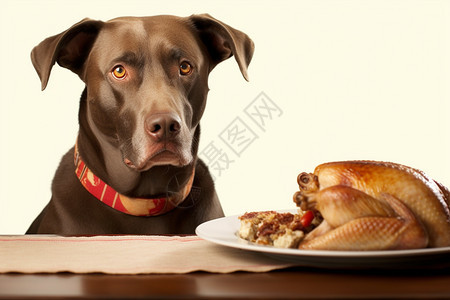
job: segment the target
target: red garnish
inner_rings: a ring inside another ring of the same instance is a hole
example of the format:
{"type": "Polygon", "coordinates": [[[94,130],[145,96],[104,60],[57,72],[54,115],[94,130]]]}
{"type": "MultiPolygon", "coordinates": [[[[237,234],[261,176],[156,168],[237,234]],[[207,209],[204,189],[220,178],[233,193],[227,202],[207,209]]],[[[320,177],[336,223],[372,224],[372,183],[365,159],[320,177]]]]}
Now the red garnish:
{"type": "Polygon", "coordinates": [[[305,227],[309,226],[312,222],[314,218],[315,217],[313,212],[312,211],[308,211],[301,217],[300,221],[303,227],[305,227]]]}

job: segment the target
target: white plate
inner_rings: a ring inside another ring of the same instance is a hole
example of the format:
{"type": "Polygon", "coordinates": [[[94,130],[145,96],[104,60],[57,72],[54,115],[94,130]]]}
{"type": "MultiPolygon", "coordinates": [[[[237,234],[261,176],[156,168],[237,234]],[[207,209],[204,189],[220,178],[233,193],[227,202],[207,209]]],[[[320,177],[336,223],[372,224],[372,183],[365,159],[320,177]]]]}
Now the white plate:
{"type": "MultiPolygon", "coordinates": [[[[441,267],[450,266],[450,247],[403,250],[369,251],[334,251],[286,249],[254,244],[238,237],[237,232],[240,227],[240,221],[237,215],[212,220],[199,225],[196,229],[196,234],[200,237],[213,243],[225,246],[253,251],[274,257],[278,259],[292,261],[304,266],[323,267],[332,267],[365,268],[369,267],[374,268],[383,268],[387,267],[392,268],[441,267]]],[[[284,210],[290,212],[294,213],[297,211],[289,210],[284,210]]]]}

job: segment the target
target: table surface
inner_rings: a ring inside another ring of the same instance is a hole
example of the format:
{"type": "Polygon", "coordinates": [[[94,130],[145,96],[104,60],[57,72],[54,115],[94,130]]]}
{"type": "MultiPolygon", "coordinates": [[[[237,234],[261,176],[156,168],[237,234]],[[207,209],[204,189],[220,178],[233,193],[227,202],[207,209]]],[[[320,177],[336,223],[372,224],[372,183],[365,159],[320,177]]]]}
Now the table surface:
{"type": "Polygon", "coordinates": [[[0,299],[27,299],[36,298],[47,299],[64,298],[68,299],[117,298],[123,299],[130,298],[205,298],[209,299],[252,298],[305,298],[309,299],[326,298],[369,298],[437,299],[450,299],[450,269],[394,271],[373,270],[353,271],[311,269],[299,267],[285,270],[262,273],[254,273],[240,272],[228,274],[214,274],[201,272],[181,275],[126,275],[80,274],[63,273],[57,274],[0,274],[0,299]]]}

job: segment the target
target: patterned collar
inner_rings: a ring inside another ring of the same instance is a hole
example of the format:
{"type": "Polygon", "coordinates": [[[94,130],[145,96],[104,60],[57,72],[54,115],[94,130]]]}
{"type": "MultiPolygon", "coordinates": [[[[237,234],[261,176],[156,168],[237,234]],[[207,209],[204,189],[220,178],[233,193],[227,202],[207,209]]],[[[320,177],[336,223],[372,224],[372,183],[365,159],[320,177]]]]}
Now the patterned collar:
{"type": "Polygon", "coordinates": [[[123,195],[117,192],[111,187],[93,173],[86,165],[79,154],[77,142],[74,151],[75,172],[77,177],[88,192],[105,204],[117,210],[130,215],[139,216],[154,216],[161,215],[175,208],[187,198],[191,190],[195,174],[195,167],[187,184],[182,189],[178,195],[166,197],[150,199],[144,198],[134,198],[123,195]]]}

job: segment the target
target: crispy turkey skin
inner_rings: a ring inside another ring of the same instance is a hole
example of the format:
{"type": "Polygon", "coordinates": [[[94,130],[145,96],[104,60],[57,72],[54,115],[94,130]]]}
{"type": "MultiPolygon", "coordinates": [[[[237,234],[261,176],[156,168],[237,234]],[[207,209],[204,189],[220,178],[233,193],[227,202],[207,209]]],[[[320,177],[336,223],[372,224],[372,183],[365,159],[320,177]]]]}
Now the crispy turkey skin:
{"type": "Polygon", "coordinates": [[[447,188],[438,183],[420,171],[403,165],[387,162],[365,161],[345,161],[321,164],[315,168],[314,173],[301,173],[298,177],[299,191],[294,194],[294,201],[303,210],[315,210],[320,212],[324,219],[321,225],[306,236],[299,246],[300,249],[345,250],[369,250],[406,249],[450,246],[450,194],[447,188]]]}

